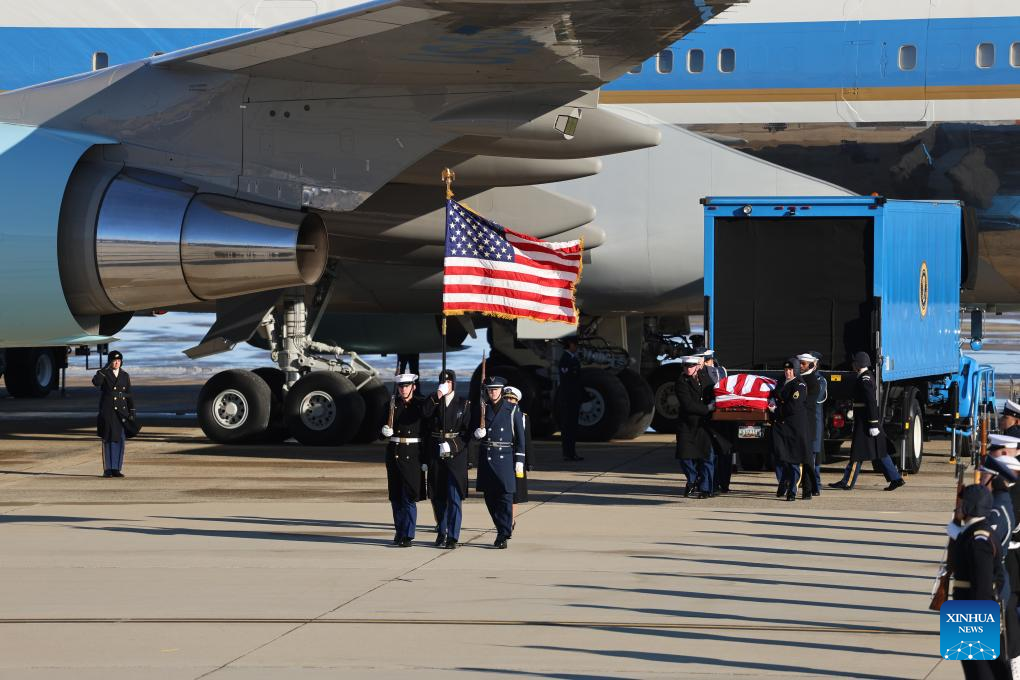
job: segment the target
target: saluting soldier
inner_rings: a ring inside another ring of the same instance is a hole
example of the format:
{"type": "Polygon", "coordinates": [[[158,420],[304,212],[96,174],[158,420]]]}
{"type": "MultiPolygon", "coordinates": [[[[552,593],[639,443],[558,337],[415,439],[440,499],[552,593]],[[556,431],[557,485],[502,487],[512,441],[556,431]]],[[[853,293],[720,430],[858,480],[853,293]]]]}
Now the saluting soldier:
{"type": "MultiPolygon", "coordinates": [[[[723,434],[720,428],[716,427],[712,420],[707,420],[707,426],[712,442],[712,452],[711,461],[713,490],[711,495],[716,495],[720,493],[729,493],[732,475],[733,446],[723,434]]],[[[726,369],[716,361],[714,350],[709,348],[699,350],[696,355],[702,357],[701,372],[698,377],[704,388],[703,402],[708,403],[715,402],[715,386],[728,376],[726,369]]]]}
{"type": "Polygon", "coordinates": [[[506,380],[498,376],[492,376],[484,385],[488,400],[485,416],[485,425],[475,430],[474,435],[480,443],[478,462],[477,490],[484,494],[486,505],[497,531],[494,547],[506,550],[513,529],[513,495],[516,488],[516,474],[518,470],[523,472],[525,457],[525,427],[520,409],[502,398],[506,380]]]}
{"type": "Polygon", "coordinates": [[[97,422],[97,434],[102,440],[102,448],[104,469],[103,477],[124,477],[122,470],[125,447],[125,421],[133,421],[135,417],[135,407],[131,390],[131,382],[128,372],[122,369],[123,357],[120,351],[111,351],[108,356],[107,365],[96,372],[92,380],[93,385],[100,388],[101,392],[97,422]]]}
{"type": "Polygon", "coordinates": [[[558,368],[559,384],[558,388],[559,422],[561,433],[562,456],[565,461],[579,461],[584,459],[576,453],[576,436],[580,411],[585,394],[581,381],[581,363],[578,353],[578,338],[571,337],[564,340],[564,349],[559,361],[558,368]]]}
{"type": "Polygon", "coordinates": [[[999,422],[999,426],[1003,434],[1013,437],[1020,437],[1020,405],[1011,400],[1006,400],[999,422]]]}
{"type": "Polygon", "coordinates": [[[428,419],[430,457],[429,474],[433,506],[437,520],[437,531],[436,546],[447,549],[455,549],[459,541],[462,522],[462,503],[468,492],[467,444],[470,430],[470,402],[455,394],[456,373],[452,370],[446,369],[440,373],[438,390],[426,400],[424,411],[428,419]]]}
{"type": "Polygon", "coordinates": [[[678,402],[678,413],[676,439],[676,456],[680,461],[686,481],[683,497],[689,497],[697,488],[699,500],[711,497],[714,485],[713,455],[713,444],[708,422],[711,414],[715,409],[714,393],[707,389],[701,374],[701,358],[692,354],[682,358],[684,371],[675,383],[675,391],[678,402]]]}
{"type": "Polygon", "coordinates": [[[871,360],[867,353],[858,351],[853,360],[853,365],[857,373],[857,378],[853,386],[853,400],[854,420],[850,460],[845,469],[843,477],[840,481],[828,484],[830,488],[853,490],[863,461],[875,461],[889,483],[885,490],[891,491],[903,486],[905,482],[889,456],[877,401],[877,389],[874,373],[870,370],[871,360]]]}
{"type": "Polygon", "coordinates": [[[808,458],[801,469],[802,479],[801,483],[803,500],[808,500],[819,493],[819,484],[816,469],[821,444],[824,434],[821,403],[826,399],[822,395],[825,388],[825,381],[817,372],[818,360],[812,353],[804,353],[797,357],[800,370],[800,377],[807,389],[805,406],[808,438],[808,458]]]}
{"type": "MultiPolygon", "coordinates": [[[[976,483],[962,489],[959,508],[954,519],[946,528],[951,539],[948,550],[948,561],[953,579],[952,596],[954,600],[990,600],[999,602],[995,577],[995,550],[991,529],[987,521],[992,505],[992,497],[987,489],[976,483]]],[[[972,660],[962,661],[965,678],[1009,678],[1008,665],[1001,660],[1007,654],[1000,654],[1000,660],[972,660]]]]}
{"type": "MultiPolygon", "coordinates": [[[[773,415],[772,440],[773,450],[777,464],[783,465],[776,497],[785,497],[787,501],[795,501],[798,484],[802,477],[803,466],[812,464],[809,435],[808,400],[808,388],[800,377],[799,364],[796,358],[790,358],[784,364],[784,382],[774,390],[769,409],[773,415]]],[[[808,491],[803,498],[810,499],[811,495],[808,491]]]]}
{"type": "Polygon", "coordinates": [[[400,547],[411,547],[414,538],[417,518],[417,501],[424,498],[426,463],[427,457],[424,453],[424,438],[427,433],[425,421],[425,399],[415,393],[418,376],[414,374],[399,374],[395,379],[396,394],[392,405],[393,413],[392,428],[389,424],[382,426],[382,435],[389,440],[386,456],[386,464],[389,499],[391,503],[395,528],[394,544],[400,547]]]}

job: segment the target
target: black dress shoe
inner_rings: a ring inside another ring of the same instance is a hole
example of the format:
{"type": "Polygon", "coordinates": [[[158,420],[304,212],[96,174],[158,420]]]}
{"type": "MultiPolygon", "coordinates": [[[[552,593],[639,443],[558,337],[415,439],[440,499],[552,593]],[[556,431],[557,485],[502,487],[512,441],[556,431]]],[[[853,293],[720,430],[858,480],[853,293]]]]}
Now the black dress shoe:
{"type": "Polygon", "coordinates": [[[393,541],[392,540],[393,545],[399,545],[403,539],[403,536],[399,534],[395,534],[393,541]]]}
{"type": "Polygon", "coordinates": [[[892,491],[897,489],[905,485],[905,481],[901,478],[891,482],[884,490],[887,491],[892,491]]]}
{"type": "Polygon", "coordinates": [[[414,540],[408,537],[403,537],[399,543],[399,547],[404,548],[411,547],[414,540]]]}
{"type": "Polygon", "coordinates": [[[684,490],[683,495],[685,498],[689,497],[692,491],[693,491],[693,487],[690,485],[686,485],[684,490]]]}
{"type": "Polygon", "coordinates": [[[849,490],[849,487],[842,481],[830,483],[827,486],[831,488],[836,489],[849,490]]]}
{"type": "Polygon", "coordinates": [[[447,541],[448,537],[447,534],[440,533],[436,538],[434,544],[437,547],[443,547],[447,541]]]}
{"type": "Polygon", "coordinates": [[[790,502],[791,501],[795,501],[797,497],[797,495],[795,491],[791,493],[787,493],[786,497],[786,501],[790,502]]]}
{"type": "Polygon", "coordinates": [[[697,496],[697,499],[704,499],[711,498],[712,494],[708,492],[699,492],[697,496]]]}
{"type": "Polygon", "coordinates": [[[506,538],[499,538],[494,544],[494,548],[499,549],[508,549],[508,543],[506,538]]]}
{"type": "Polygon", "coordinates": [[[802,500],[811,500],[813,493],[807,491],[803,491],[801,496],[802,500]]]}
{"type": "Polygon", "coordinates": [[[777,498],[781,498],[786,492],[786,484],[780,483],[777,488],[776,495],[777,498]]]}
{"type": "Polygon", "coordinates": [[[113,470],[111,473],[111,476],[121,478],[125,477],[125,476],[121,471],[117,470],[113,470]]]}
{"type": "Polygon", "coordinates": [[[105,469],[102,476],[104,478],[108,478],[113,476],[112,471],[113,470],[105,469]]]}
{"type": "Polygon", "coordinates": [[[458,543],[457,539],[449,538],[442,547],[445,549],[451,550],[456,549],[458,543]]]}
{"type": "Polygon", "coordinates": [[[811,492],[812,497],[813,496],[820,496],[820,490],[816,489],[811,492]]]}

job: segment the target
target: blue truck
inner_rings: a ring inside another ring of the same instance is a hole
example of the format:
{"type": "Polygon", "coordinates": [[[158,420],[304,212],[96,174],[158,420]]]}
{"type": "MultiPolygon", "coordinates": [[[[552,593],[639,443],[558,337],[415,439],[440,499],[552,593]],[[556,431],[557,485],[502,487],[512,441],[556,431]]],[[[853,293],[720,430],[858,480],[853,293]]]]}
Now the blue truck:
{"type": "MultiPolygon", "coordinates": [[[[906,473],[920,470],[925,440],[936,435],[969,436],[974,429],[968,421],[978,401],[994,399],[994,372],[988,390],[989,369],[960,354],[960,292],[968,266],[961,205],[956,202],[901,201],[870,197],[712,197],[703,199],[705,222],[704,306],[706,341],[729,371],[778,377],[785,359],[810,350],[822,352],[821,372],[828,380],[828,398],[825,404],[825,449],[830,455],[851,437],[854,413],[850,391],[855,377],[850,361],[854,352],[866,351],[875,363],[879,402],[894,458],[906,473]]],[[[730,432],[744,467],[755,467],[767,460],[767,423],[762,414],[720,412],[717,417],[730,432]]]]}

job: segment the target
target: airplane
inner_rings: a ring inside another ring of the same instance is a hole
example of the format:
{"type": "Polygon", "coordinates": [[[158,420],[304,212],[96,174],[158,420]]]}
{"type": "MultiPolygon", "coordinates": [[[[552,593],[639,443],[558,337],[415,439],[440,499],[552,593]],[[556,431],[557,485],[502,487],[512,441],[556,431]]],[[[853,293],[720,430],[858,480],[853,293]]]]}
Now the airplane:
{"type": "MultiPolygon", "coordinates": [[[[351,274],[351,269],[379,258],[398,264],[439,248],[443,229],[420,217],[436,211],[440,169],[454,169],[460,194],[508,223],[536,223],[539,236],[586,235],[592,208],[530,186],[595,174],[606,155],[655,146],[659,133],[598,108],[597,89],[739,0],[470,1],[374,0],[358,4],[342,0],[187,0],[177,3],[98,1],[85,6],[47,0],[28,4],[0,1],[0,89],[0,198],[5,208],[1,223],[0,345],[5,351],[5,383],[12,396],[33,396],[47,391],[69,347],[107,343],[137,312],[216,309],[217,322],[191,356],[206,356],[249,340],[268,349],[280,367],[259,372],[229,371],[211,378],[200,395],[199,420],[212,438],[223,442],[291,436],[306,444],[335,444],[373,435],[384,388],[353,348],[329,341],[334,310],[396,312],[351,274]]],[[[404,291],[410,312],[427,298],[413,289],[404,291]]],[[[340,340],[353,324],[339,320],[340,340]]],[[[439,297],[429,297],[430,319],[439,297]]]]}

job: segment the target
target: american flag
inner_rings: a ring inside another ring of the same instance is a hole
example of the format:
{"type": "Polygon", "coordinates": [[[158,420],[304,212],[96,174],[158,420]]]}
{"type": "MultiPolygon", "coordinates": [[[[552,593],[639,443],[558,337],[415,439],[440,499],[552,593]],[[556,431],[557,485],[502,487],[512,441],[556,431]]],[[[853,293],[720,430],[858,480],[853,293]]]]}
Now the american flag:
{"type": "Polygon", "coordinates": [[[555,321],[578,324],[578,314],[575,304],[575,293],[582,266],[582,241],[548,242],[515,232],[483,218],[451,199],[447,203],[446,241],[444,269],[443,308],[445,314],[476,312],[504,318],[525,318],[541,321],[555,321]]]}
{"type": "Polygon", "coordinates": [[[736,374],[726,378],[715,386],[715,393],[717,408],[724,410],[730,409],[737,410],[756,410],[763,411],[767,409],[768,401],[777,382],[770,378],[749,374],[736,374]]]}

